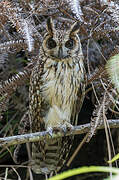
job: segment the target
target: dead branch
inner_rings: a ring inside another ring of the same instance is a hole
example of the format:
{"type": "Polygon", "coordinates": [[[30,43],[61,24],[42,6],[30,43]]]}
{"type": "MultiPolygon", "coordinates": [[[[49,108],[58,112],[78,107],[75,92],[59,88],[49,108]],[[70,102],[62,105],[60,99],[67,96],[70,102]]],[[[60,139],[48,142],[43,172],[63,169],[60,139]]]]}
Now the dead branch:
{"type": "MultiPolygon", "coordinates": [[[[47,131],[33,133],[21,135],[12,136],[3,138],[0,138],[0,146],[2,147],[6,147],[8,146],[20,144],[29,142],[33,142],[42,141],[43,139],[47,140],[48,139],[61,137],[66,136],[82,134],[89,132],[90,128],[90,123],[89,123],[82,125],[78,126],[74,126],[70,131],[67,130],[65,134],[62,132],[53,132],[51,135],[51,132],[47,131]]],[[[108,120],[108,121],[110,128],[119,128],[119,120],[108,120]]],[[[104,125],[103,123],[98,127],[96,128],[98,129],[104,129],[104,125]]]]}

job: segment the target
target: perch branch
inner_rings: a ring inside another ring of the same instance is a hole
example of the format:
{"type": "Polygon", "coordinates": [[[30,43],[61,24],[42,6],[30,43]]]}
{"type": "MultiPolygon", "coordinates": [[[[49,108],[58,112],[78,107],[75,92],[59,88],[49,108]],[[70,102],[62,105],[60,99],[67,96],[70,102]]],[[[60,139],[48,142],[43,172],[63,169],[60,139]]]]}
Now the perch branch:
{"type": "MultiPolygon", "coordinates": [[[[12,136],[10,137],[0,138],[0,146],[2,147],[6,147],[8,146],[20,144],[29,142],[33,142],[42,141],[44,139],[46,139],[62,137],[64,136],[64,133],[58,132],[56,133],[55,131],[52,135],[48,132],[50,131],[42,131],[44,132],[39,132],[27,134],[21,135],[12,136]]],[[[79,134],[83,134],[89,132],[90,128],[90,123],[89,123],[82,125],[78,126],[74,126],[70,131],[66,131],[65,136],[75,135],[79,134]]],[[[119,128],[119,120],[108,120],[108,121],[110,128],[119,128]]],[[[98,127],[96,128],[98,129],[104,129],[104,125],[103,123],[98,127]]]]}

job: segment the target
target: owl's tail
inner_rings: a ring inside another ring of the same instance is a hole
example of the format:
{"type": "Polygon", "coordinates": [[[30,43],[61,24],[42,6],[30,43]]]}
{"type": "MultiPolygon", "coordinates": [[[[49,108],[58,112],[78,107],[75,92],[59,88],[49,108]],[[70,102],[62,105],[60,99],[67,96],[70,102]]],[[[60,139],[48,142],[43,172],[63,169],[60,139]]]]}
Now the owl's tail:
{"type": "Polygon", "coordinates": [[[71,146],[73,138],[74,137],[62,137],[64,138],[51,139],[46,142],[45,141],[41,142],[35,143],[32,144],[32,170],[37,174],[50,174],[51,172],[55,172],[59,171],[62,166],[63,166],[67,159],[67,157],[69,153],[71,146]]]}

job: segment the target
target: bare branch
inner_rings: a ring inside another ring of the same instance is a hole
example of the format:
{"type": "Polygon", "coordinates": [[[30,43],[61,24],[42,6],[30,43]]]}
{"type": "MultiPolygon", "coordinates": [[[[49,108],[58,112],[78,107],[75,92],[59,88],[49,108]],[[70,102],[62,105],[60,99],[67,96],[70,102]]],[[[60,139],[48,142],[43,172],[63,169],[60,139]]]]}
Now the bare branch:
{"type": "MultiPolygon", "coordinates": [[[[51,135],[50,135],[49,131],[42,131],[44,132],[39,132],[27,134],[14,136],[2,138],[0,138],[0,146],[3,147],[14,145],[30,142],[34,142],[41,141],[44,139],[48,139],[62,137],[64,136],[64,133],[58,132],[56,134],[56,132],[51,135]]],[[[74,126],[69,132],[67,129],[67,133],[66,131],[65,136],[75,135],[79,134],[83,134],[89,132],[90,128],[90,123],[86,123],[88,124],[78,126],[74,126]]],[[[108,120],[108,121],[110,128],[119,128],[119,120],[108,120]]],[[[98,129],[104,129],[104,125],[103,123],[98,127],[96,128],[98,129]]]]}
{"type": "Polygon", "coordinates": [[[9,53],[10,49],[18,49],[19,50],[24,48],[25,46],[24,40],[17,40],[15,41],[11,40],[13,41],[9,41],[2,43],[0,43],[0,50],[1,52],[6,51],[4,52],[8,51],[9,53]]]}

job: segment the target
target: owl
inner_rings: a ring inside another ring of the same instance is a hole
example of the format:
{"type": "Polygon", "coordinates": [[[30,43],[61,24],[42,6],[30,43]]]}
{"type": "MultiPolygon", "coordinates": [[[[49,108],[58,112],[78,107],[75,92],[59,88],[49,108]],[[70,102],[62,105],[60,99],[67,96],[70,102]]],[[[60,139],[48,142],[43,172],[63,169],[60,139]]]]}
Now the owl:
{"type": "MultiPolygon", "coordinates": [[[[67,31],[56,29],[54,24],[52,18],[47,19],[47,32],[44,37],[40,51],[39,59],[37,61],[32,71],[30,81],[29,100],[30,98],[29,108],[31,123],[31,132],[36,132],[48,130],[56,128],[68,128],[73,126],[77,124],[78,114],[80,110],[84,98],[85,90],[85,71],[84,67],[82,50],[80,40],[78,35],[79,29],[79,23],[75,22],[67,31]]],[[[71,136],[69,137],[63,137],[46,140],[40,142],[32,143],[32,164],[31,162],[32,170],[37,174],[46,174],[55,173],[60,170],[60,169],[66,161],[71,148],[73,139],[75,137],[71,136]]]]}

